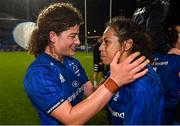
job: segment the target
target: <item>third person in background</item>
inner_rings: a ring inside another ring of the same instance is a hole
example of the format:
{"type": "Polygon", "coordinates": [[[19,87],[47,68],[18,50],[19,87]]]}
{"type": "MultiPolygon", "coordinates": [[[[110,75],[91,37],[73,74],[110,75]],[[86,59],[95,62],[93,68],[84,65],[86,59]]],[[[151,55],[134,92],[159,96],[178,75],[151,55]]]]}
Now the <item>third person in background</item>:
{"type": "Polygon", "coordinates": [[[95,88],[97,87],[98,83],[98,76],[100,72],[100,74],[102,79],[103,79],[104,73],[104,63],[103,65],[102,61],[100,57],[100,53],[99,48],[102,42],[102,38],[100,36],[97,40],[97,42],[94,47],[93,50],[93,62],[94,66],[93,79],[93,84],[95,88]]]}
{"type": "MultiPolygon", "coordinates": [[[[180,110],[179,112],[180,108],[175,107],[180,105],[177,104],[180,104],[180,57],[179,55],[169,54],[162,54],[156,53],[154,56],[154,60],[153,64],[154,68],[160,76],[162,83],[164,87],[165,93],[165,124],[168,125],[173,124],[174,120],[175,121],[180,123],[180,110]]],[[[173,25],[175,26],[171,26],[168,31],[168,41],[171,48],[175,48],[180,49],[180,25],[173,25]]]]}
{"type": "Polygon", "coordinates": [[[180,50],[176,48],[170,48],[170,46],[169,46],[166,38],[164,32],[164,26],[167,20],[168,16],[170,12],[170,0],[136,0],[137,4],[137,9],[136,9],[132,18],[133,21],[138,24],[142,26],[144,29],[150,36],[152,40],[153,48],[153,53],[159,53],[166,54],[168,53],[180,55],[180,50]]]}

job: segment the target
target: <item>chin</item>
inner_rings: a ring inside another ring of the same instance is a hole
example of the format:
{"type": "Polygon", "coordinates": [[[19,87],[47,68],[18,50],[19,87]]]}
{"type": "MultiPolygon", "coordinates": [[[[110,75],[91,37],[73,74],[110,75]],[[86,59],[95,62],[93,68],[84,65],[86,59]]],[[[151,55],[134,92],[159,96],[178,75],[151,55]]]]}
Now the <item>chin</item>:
{"type": "Polygon", "coordinates": [[[71,52],[64,54],[64,56],[74,56],[75,54],[75,52],[71,52]]]}
{"type": "Polygon", "coordinates": [[[74,56],[76,52],[74,51],[73,51],[68,55],[73,56],[74,56]]]}
{"type": "Polygon", "coordinates": [[[103,64],[108,65],[111,63],[107,60],[102,60],[103,64]]]}

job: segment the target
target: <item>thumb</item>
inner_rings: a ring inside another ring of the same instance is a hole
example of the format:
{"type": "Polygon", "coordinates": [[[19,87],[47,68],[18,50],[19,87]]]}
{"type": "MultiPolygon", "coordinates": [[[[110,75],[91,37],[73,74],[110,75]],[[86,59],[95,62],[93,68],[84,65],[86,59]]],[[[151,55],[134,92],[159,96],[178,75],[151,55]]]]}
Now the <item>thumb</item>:
{"type": "Polygon", "coordinates": [[[114,57],[112,61],[113,64],[117,64],[120,56],[120,51],[118,51],[114,57]]]}

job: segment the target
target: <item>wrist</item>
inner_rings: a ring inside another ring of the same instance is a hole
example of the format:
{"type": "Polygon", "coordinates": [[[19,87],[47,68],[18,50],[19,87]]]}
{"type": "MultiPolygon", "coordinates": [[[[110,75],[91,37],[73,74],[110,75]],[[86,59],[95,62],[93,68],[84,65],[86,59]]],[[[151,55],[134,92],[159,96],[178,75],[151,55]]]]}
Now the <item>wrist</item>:
{"type": "Polygon", "coordinates": [[[118,89],[119,89],[119,85],[111,78],[107,78],[109,79],[104,83],[104,85],[106,88],[107,89],[114,94],[114,92],[115,94],[118,89]]]}
{"type": "Polygon", "coordinates": [[[112,76],[110,75],[109,79],[110,78],[119,86],[117,87],[121,87],[123,85],[122,82],[119,81],[112,76]]]}

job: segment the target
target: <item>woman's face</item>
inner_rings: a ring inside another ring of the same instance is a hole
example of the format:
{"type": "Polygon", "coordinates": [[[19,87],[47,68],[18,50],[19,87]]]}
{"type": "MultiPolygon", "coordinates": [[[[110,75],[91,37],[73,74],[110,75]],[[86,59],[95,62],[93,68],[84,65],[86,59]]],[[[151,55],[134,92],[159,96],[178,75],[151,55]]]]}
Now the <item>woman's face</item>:
{"type": "Polygon", "coordinates": [[[54,49],[55,55],[57,55],[59,57],[69,56],[73,56],[74,55],[76,51],[76,47],[80,45],[79,34],[80,25],[76,25],[74,26],[69,28],[68,30],[64,31],[59,35],[58,36],[55,32],[51,32],[50,35],[50,39],[54,45],[54,49]]]}
{"type": "Polygon", "coordinates": [[[113,28],[109,27],[107,27],[104,32],[103,35],[102,40],[103,38],[103,41],[99,48],[99,49],[101,52],[100,57],[101,55],[102,62],[105,64],[109,64],[111,63],[113,58],[117,52],[117,51],[121,51],[122,54],[123,47],[122,49],[120,42],[119,44],[119,38],[117,37],[115,32],[113,28]]]}

